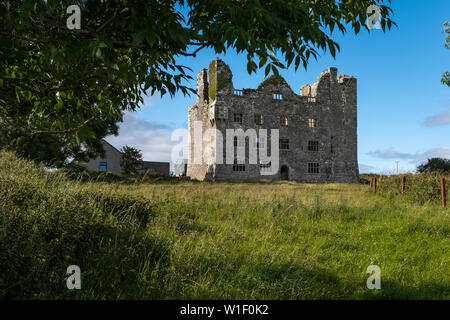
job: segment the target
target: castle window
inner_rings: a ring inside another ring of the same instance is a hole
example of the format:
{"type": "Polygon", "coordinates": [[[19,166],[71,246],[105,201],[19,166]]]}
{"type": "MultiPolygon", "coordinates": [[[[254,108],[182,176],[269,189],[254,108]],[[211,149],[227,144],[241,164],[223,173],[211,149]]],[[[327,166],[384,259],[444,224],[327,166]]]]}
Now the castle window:
{"type": "Polygon", "coordinates": [[[308,163],[308,173],[311,174],[319,174],[319,163],[313,162],[312,163],[308,163]]]}
{"type": "Polygon", "coordinates": [[[313,118],[310,118],[308,121],[309,126],[310,128],[317,127],[317,120],[313,118]]]}
{"type": "Polygon", "coordinates": [[[308,151],[319,151],[319,142],[317,141],[308,141],[308,151]]]}
{"type": "Polygon", "coordinates": [[[228,119],[228,107],[224,106],[216,106],[216,113],[215,118],[220,119],[228,119]]]}
{"type": "Polygon", "coordinates": [[[334,153],[333,145],[331,144],[330,152],[333,153],[334,153]]]}
{"type": "Polygon", "coordinates": [[[288,125],[288,120],[287,116],[281,116],[280,121],[281,126],[287,127],[288,125]]]}
{"type": "Polygon", "coordinates": [[[316,97],[308,97],[307,100],[309,103],[313,103],[317,102],[316,97]]]}
{"type": "Polygon", "coordinates": [[[243,96],[243,90],[234,89],[234,95],[241,96],[243,96]]]}
{"type": "Polygon", "coordinates": [[[276,93],[273,94],[273,99],[276,100],[282,100],[283,98],[282,94],[276,93]]]}
{"type": "Polygon", "coordinates": [[[100,162],[99,165],[99,170],[103,171],[107,171],[107,162],[100,162]]]}
{"type": "Polygon", "coordinates": [[[279,139],[279,146],[280,150],[289,150],[289,139],[279,139]]]}
{"type": "Polygon", "coordinates": [[[233,167],[233,171],[238,172],[246,171],[245,170],[245,164],[239,164],[237,163],[237,159],[235,159],[234,162],[233,167]]]}
{"type": "Polygon", "coordinates": [[[234,122],[236,122],[242,124],[243,120],[243,115],[240,113],[234,113],[234,122]]]}
{"type": "Polygon", "coordinates": [[[255,124],[259,125],[263,125],[263,115],[261,114],[255,114],[255,124]]]}

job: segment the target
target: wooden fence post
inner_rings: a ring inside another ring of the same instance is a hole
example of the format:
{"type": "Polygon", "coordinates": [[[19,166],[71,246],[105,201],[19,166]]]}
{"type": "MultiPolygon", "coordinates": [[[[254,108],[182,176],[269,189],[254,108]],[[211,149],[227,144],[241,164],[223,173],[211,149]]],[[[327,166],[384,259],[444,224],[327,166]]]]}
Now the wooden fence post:
{"type": "Polygon", "coordinates": [[[401,194],[403,195],[405,191],[405,187],[406,177],[404,176],[402,176],[401,185],[401,194]]]}
{"type": "Polygon", "coordinates": [[[374,176],[373,185],[373,193],[377,193],[376,192],[377,178],[375,177],[374,176]]]}
{"type": "Polygon", "coordinates": [[[441,189],[442,201],[442,205],[444,209],[446,206],[446,197],[445,182],[445,178],[441,178],[441,189]]]}

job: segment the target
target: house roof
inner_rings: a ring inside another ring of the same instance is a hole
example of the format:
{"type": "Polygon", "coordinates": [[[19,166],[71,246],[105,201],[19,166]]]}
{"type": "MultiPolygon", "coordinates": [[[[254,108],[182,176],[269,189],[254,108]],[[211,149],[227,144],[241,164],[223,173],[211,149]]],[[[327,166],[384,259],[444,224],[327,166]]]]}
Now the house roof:
{"type": "Polygon", "coordinates": [[[104,139],[102,139],[102,142],[106,144],[111,147],[119,153],[123,153],[119,150],[114,146],[108,142],[104,139]]]}

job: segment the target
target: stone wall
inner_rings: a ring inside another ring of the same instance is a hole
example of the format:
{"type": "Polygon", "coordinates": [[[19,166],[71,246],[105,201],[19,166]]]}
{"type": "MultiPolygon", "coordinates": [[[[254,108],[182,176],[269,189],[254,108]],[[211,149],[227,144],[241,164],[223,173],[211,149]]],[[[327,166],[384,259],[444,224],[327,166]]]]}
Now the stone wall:
{"type": "Polygon", "coordinates": [[[141,169],[140,168],[139,173],[146,173],[147,171],[158,176],[169,176],[170,174],[170,163],[166,162],[161,162],[143,161],[141,169]]]}

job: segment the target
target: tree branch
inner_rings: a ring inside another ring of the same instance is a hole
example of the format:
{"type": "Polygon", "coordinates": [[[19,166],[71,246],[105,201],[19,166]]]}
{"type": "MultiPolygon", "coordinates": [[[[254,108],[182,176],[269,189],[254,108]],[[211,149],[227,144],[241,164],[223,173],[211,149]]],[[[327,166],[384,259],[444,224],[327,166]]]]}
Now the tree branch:
{"type": "Polygon", "coordinates": [[[204,44],[202,45],[200,45],[195,51],[191,53],[182,52],[178,53],[184,56],[189,56],[196,57],[197,53],[203,49],[208,45],[204,44]]]}
{"type": "Polygon", "coordinates": [[[89,123],[95,119],[96,119],[96,115],[95,115],[88,119],[79,126],[77,127],[65,130],[55,130],[57,131],[45,130],[37,131],[33,132],[30,134],[32,137],[36,135],[45,134],[69,134],[78,131],[89,124],[89,123]]]}
{"type": "Polygon", "coordinates": [[[7,78],[0,76],[0,78],[7,82],[11,82],[13,86],[21,88],[29,91],[36,94],[45,96],[49,93],[53,91],[65,91],[74,90],[78,88],[87,80],[97,78],[99,77],[96,75],[89,75],[85,77],[77,80],[76,79],[75,85],[68,87],[57,87],[45,88],[42,90],[43,91],[32,88],[27,80],[22,78],[7,78]]]}
{"type": "MultiPolygon", "coordinates": [[[[9,120],[7,116],[0,110],[0,118],[4,120],[9,126],[19,131],[23,134],[32,137],[43,134],[69,134],[78,131],[89,124],[89,123],[97,118],[97,114],[96,114],[82,123],[82,124],[76,127],[64,130],[42,130],[31,132],[25,130],[14,123],[13,121],[9,120]]],[[[3,99],[1,101],[4,103],[3,99]]]]}
{"type": "Polygon", "coordinates": [[[45,43],[47,42],[40,39],[32,39],[27,37],[15,35],[15,34],[5,32],[1,31],[0,34],[8,37],[21,40],[26,41],[37,43],[45,43]]]}
{"type": "Polygon", "coordinates": [[[117,9],[112,17],[110,18],[102,25],[96,30],[96,33],[98,33],[105,27],[114,20],[119,12],[119,9],[117,9]]]}

